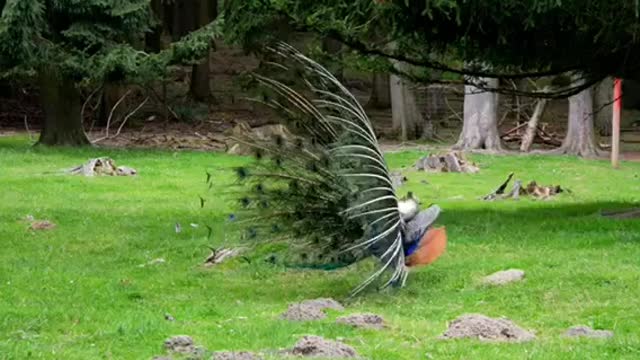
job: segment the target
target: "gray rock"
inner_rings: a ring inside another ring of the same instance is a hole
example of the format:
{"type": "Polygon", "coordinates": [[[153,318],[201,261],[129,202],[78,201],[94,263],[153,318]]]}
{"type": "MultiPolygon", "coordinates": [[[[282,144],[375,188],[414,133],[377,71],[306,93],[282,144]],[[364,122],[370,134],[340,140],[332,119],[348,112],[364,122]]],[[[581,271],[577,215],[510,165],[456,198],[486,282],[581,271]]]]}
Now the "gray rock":
{"type": "Polygon", "coordinates": [[[396,189],[400,187],[408,180],[406,176],[399,172],[392,172],[390,175],[393,187],[396,189]]]}
{"type": "Polygon", "coordinates": [[[570,328],[565,332],[564,336],[569,337],[575,338],[579,337],[596,338],[602,339],[606,338],[610,338],[614,336],[613,331],[607,330],[595,330],[590,327],[586,326],[575,326],[570,328]]]}
{"type": "Polygon", "coordinates": [[[488,285],[503,285],[514,282],[522,280],[525,276],[525,272],[523,270],[515,269],[508,269],[510,270],[499,271],[488,276],[483,279],[482,283],[488,285]]]}
{"type": "Polygon", "coordinates": [[[460,317],[451,322],[448,329],[441,337],[441,339],[449,339],[472,338],[478,339],[482,341],[507,342],[522,342],[534,340],[535,336],[533,333],[523,329],[511,321],[503,318],[498,319],[492,318],[479,314],[468,314],[460,317]]]}

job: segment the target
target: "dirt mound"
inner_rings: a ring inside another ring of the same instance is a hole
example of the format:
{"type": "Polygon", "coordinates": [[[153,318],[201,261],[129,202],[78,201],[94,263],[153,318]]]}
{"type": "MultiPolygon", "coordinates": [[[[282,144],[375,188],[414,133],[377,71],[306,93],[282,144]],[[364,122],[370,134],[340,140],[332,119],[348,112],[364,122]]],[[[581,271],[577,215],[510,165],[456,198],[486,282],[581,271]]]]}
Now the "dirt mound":
{"type": "Polygon", "coordinates": [[[196,345],[193,340],[190,336],[182,335],[177,335],[179,336],[174,336],[168,339],[164,342],[165,349],[169,352],[184,354],[197,358],[204,357],[205,349],[200,346],[196,345]]]}
{"type": "Polygon", "coordinates": [[[510,270],[499,271],[488,276],[483,279],[483,284],[490,285],[497,285],[495,286],[504,285],[513,282],[517,282],[525,278],[525,273],[523,270],[515,269],[508,269],[510,270]]]}
{"type": "Polygon", "coordinates": [[[353,358],[358,357],[357,352],[351,347],[339,341],[328,340],[318,336],[303,336],[294,346],[289,353],[294,356],[309,357],[336,358],[353,358]]]}
{"type": "Polygon", "coordinates": [[[606,338],[610,338],[614,336],[613,332],[609,330],[595,330],[590,327],[584,326],[575,326],[570,328],[563,334],[567,337],[574,337],[601,338],[601,339],[606,338]]]}
{"type": "Polygon", "coordinates": [[[305,306],[301,304],[293,304],[289,306],[286,312],[281,315],[281,319],[292,321],[307,321],[320,320],[326,318],[326,313],[320,309],[313,307],[305,306]]]}
{"type": "Polygon", "coordinates": [[[189,336],[183,335],[177,335],[165,340],[164,345],[166,349],[173,352],[184,353],[190,353],[194,351],[195,347],[193,339],[189,336]]]}
{"type": "Polygon", "coordinates": [[[355,314],[352,315],[341,317],[336,320],[337,324],[349,325],[357,328],[376,329],[382,329],[385,327],[385,323],[384,319],[380,316],[375,314],[355,314]]]}
{"type": "Polygon", "coordinates": [[[485,341],[523,342],[532,340],[536,337],[534,334],[521,328],[511,321],[503,318],[499,319],[490,318],[486,316],[478,314],[468,314],[460,317],[451,322],[448,329],[440,338],[444,339],[475,338],[485,341]]]}
{"type": "Polygon", "coordinates": [[[262,357],[250,352],[240,351],[242,352],[215,352],[213,355],[212,360],[259,360],[263,359],[262,357]]]}
{"type": "Polygon", "coordinates": [[[290,305],[285,313],[281,314],[281,319],[292,321],[307,321],[320,320],[326,318],[326,314],[324,310],[329,309],[340,311],[344,310],[344,307],[338,302],[332,299],[326,298],[318,298],[320,299],[308,300],[299,303],[290,305]]]}
{"type": "Polygon", "coordinates": [[[342,311],[344,310],[344,306],[335,300],[330,298],[317,298],[319,299],[306,300],[299,304],[305,306],[317,308],[321,310],[332,309],[330,310],[342,311]]]}

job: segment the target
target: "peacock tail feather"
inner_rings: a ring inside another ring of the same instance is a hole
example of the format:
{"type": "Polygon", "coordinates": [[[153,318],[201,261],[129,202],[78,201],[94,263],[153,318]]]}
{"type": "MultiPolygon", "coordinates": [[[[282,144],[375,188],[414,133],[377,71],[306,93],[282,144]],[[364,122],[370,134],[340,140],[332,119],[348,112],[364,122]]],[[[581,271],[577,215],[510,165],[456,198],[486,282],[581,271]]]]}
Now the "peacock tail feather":
{"type": "Polygon", "coordinates": [[[389,274],[381,287],[404,284],[407,274],[403,249],[402,235],[404,226],[390,174],[369,118],[355,97],[325,68],[287,44],[280,43],[268,48],[270,74],[284,74],[281,80],[256,73],[252,76],[262,92],[256,100],[279,112],[292,134],[274,136],[269,142],[245,137],[237,140],[251,146],[255,153],[255,162],[236,169],[237,183],[243,190],[238,200],[237,223],[243,226],[244,238],[256,241],[286,241],[302,260],[321,268],[338,264],[349,265],[371,256],[380,260],[380,267],[353,291],[358,293],[385,274],[389,274]]]}

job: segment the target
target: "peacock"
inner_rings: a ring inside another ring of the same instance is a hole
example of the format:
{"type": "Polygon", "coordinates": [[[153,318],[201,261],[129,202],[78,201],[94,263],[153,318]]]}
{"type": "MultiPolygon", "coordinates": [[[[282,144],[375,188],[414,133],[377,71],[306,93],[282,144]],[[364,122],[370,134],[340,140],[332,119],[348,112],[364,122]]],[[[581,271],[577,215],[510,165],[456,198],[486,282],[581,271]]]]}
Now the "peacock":
{"type": "Polygon", "coordinates": [[[420,201],[411,193],[400,199],[394,189],[389,170],[370,120],[357,99],[325,68],[286,43],[277,43],[266,47],[267,58],[264,62],[269,77],[257,71],[251,74],[251,78],[261,93],[254,99],[276,111],[290,132],[275,135],[267,141],[247,136],[235,139],[253,149],[255,160],[249,164],[235,168],[238,202],[238,208],[232,217],[242,229],[243,238],[255,241],[277,241],[285,243],[301,262],[327,268],[350,265],[372,256],[379,260],[379,267],[353,291],[355,295],[388,273],[379,287],[404,286],[409,268],[430,263],[442,254],[447,243],[444,228],[436,229],[432,227],[441,211],[437,204],[420,211],[420,201]]]}

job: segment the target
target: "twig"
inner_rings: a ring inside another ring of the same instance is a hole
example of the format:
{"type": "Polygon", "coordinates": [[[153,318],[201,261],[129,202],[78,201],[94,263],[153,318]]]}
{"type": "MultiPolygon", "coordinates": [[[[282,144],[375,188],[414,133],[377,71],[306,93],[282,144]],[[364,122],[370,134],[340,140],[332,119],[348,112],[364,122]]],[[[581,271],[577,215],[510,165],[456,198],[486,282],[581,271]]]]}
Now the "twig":
{"type": "Polygon", "coordinates": [[[112,136],[107,135],[101,138],[92,141],[92,143],[96,143],[100,141],[102,141],[109,138],[114,138],[120,135],[121,131],[128,120],[131,116],[132,116],[138,111],[148,102],[149,98],[149,96],[147,96],[144,101],[140,103],[137,107],[124,117],[123,121],[122,122],[118,128],[115,134],[112,136]]]}
{"type": "Polygon", "coordinates": [[[129,94],[133,90],[129,89],[116,103],[112,108],[108,117],[106,126],[105,131],[105,136],[92,141],[92,143],[95,143],[106,139],[109,138],[109,132],[113,115],[115,111],[120,104],[129,94]]]}
{"type": "Polygon", "coordinates": [[[499,127],[503,125],[503,124],[510,112],[510,110],[506,110],[503,115],[499,121],[498,122],[497,126],[499,127]]]}
{"type": "MultiPolygon", "coordinates": [[[[99,106],[102,104],[103,100],[103,95],[97,97],[97,99],[96,104],[91,108],[92,113],[95,113],[99,106]]],[[[91,133],[92,132],[96,122],[96,118],[95,115],[92,119],[92,121],[89,129],[89,133],[91,133]]]]}
{"type": "Polygon", "coordinates": [[[29,128],[27,115],[24,115],[24,122],[26,130],[29,136],[30,141],[33,141],[33,137],[31,132],[29,128]]]}
{"type": "MultiPolygon", "coordinates": [[[[102,89],[102,85],[90,93],[89,95],[83,104],[81,110],[81,115],[80,117],[82,122],[84,122],[84,114],[86,107],[87,106],[89,102],[98,91],[102,89]]],[[[95,120],[93,120],[89,130],[89,132],[91,132],[95,123],[95,120]]]]}
{"type": "MultiPolygon", "coordinates": [[[[167,103],[155,90],[153,87],[147,86],[144,88],[151,92],[154,97],[162,104],[166,111],[170,112],[172,116],[176,119],[180,118],[177,114],[167,103]]],[[[168,122],[168,118],[164,120],[168,122]]]]}
{"type": "MultiPolygon", "coordinates": [[[[519,122],[521,118],[520,103],[520,96],[516,94],[514,94],[516,105],[514,110],[513,105],[512,103],[512,108],[516,113],[516,121],[519,122]]],[[[516,92],[518,90],[518,86],[515,81],[511,78],[510,82],[512,86],[516,92]]]]}
{"type": "Polygon", "coordinates": [[[125,116],[116,133],[113,137],[114,138],[118,136],[129,118],[135,114],[138,111],[148,102],[149,98],[149,96],[147,96],[143,102],[138,105],[135,109],[125,116]]]}
{"type": "Polygon", "coordinates": [[[523,123],[505,132],[502,136],[505,136],[517,131],[523,127],[527,125],[527,123],[523,123]]]}
{"type": "Polygon", "coordinates": [[[460,117],[460,113],[456,112],[452,107],[449,102],[446,95],[444,98],[445,102],[449,109],[453,114],[454,115],[462,122],[464,122],[464,118],[461,116],[460,117]]]}

